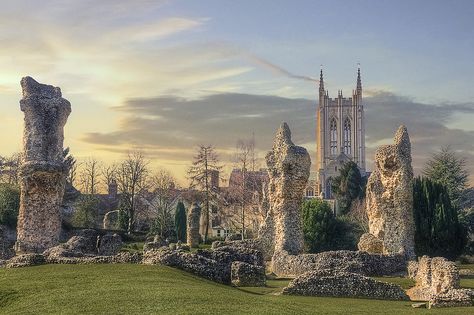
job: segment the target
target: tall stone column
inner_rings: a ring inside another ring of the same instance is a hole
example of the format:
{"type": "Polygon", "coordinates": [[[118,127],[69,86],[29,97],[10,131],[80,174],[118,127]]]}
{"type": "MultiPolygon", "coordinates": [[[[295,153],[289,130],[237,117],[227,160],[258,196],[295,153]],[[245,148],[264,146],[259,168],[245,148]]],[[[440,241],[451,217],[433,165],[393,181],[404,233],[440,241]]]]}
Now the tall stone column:
{"type": "Polygon", "coordinates": [[[266,156],[266,161],[270,178],[269,185],[269,190],[270,210],[268,215],[272,216],[272,224],[266,219],[266,228],[274,229],[273,233],[274,241],[274,252],[287,251],[291,256],[303,253],[304,240],[300,210],[309,176],[311,162],[310,157],[306,149],[302,147],[294,145],[291,139],[291,132],[287,124],[283,123],[277,132],[273,145],[273,149],[266,156]]]}
{"type": "Polygon", "coordinates": [[[17,240],[15,247],[16,253],[31,252],[41,252],[48,248],[57,245],[61,229],[61,215],[60,208],[63,197],[68,166],[64,162],[63,152],[64,126],[71,111],[71,103],[62,97],[60,88],[38,83],[30,77],[25,77],[20,81],[23,92],[23,97],[20,101],[20,107],[24,114],[23,154],[19,172],[20,180],[20,206],[17,229],[17,240]]]}
{"type": "Polygon", "coordinates": [[[403,254],[409,259],[415,259],[414,244],[414,234],[415,228],[413,216],[413,174],[411,154],[411,146],[409,136],[405,126],[400,126],[394,138],[394,144],[381,146],[376,150],[374,170],[370,176],[367,184],[366,201],[366,210],[369,222],[369,231],[371,235],[364,234],[359,245],[359,249],[370,252],[382,252],[386,254],[403,254]]]}
{"type": "Polygon", "coordinates": [[[197,203],[193,203],[190,210],[189,211],[187,219],[187,244],[191,247],[199,247],[200,233],[199,234],[200,225],[201,209],[197,203]]]}

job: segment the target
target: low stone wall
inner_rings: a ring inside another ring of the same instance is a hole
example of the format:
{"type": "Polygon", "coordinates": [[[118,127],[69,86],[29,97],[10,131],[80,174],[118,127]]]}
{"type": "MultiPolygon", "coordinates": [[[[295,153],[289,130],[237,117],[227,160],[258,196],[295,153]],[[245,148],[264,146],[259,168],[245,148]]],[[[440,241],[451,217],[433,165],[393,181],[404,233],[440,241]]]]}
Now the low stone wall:
{"type": "Polygon", "coordinates": [[[430,308],[453,307],[472,306],[474,298],[474,290],[470,289],[453,289],[443,293],[441,293],[435,296],[429,301],[428,306],[430,308]]]}
{"type": "Polygon", "coordinates": [[[239,261],[234,261],[231,266],[231,282],[234,286],[243,287],[254,287],[265,286],[266,282],[265,267],[262,266],[258,266],[243,262],[239,261]]]}
{"type": "Polygon", "coordinates": [[[143,255],[140,253],[134,253],[122,252],[113,256],[100,256],[90,255],[79,257],[70,257],[48,256],[41,254],[24,254],[16,256],[5,262],[5,268],[15,268],[26,267],[45,264],[106,264],[129,263],[138,264],[142,262],[143,255]]]}
{"type": "MultiPolygon", "coordinates": [[[[264,272],[263,257],[261,253],[252,249],[239,248],[228,246],[224,246],[213,250],[198,250],[193,253],[180,250],[174,250],[168,247],[162,247],[158,249],[152,249],[145,252],[143,262],[145,264],[160,264],[178,268],[216,282],[227,284],[231,284],[231,273],[232,263],[238,261],[254,266],[262,267],[264,272]]],[[[251,268],[253,272],[259,272],[261,275],[261,269],[251,268]]],[[[257,277],[255,274],[253,277],[257,277]]]]}
{"type": "Polygon", "coordinates": [[[289,295],[321,296],[336,297],[356,297],[391,300],[408,300],[408,297],[400,286],[379,281],[373,279],[359,274],[344,272],[339,272],[331,270],[320,270],[318,271],[311,271],[304,274],[291,281],[287,287],[283,289],[282,294],[289,295]]]}
{"type": "Polygon", "coordinates": [[[230,281],[230,269],[227,263],[222,263],[216,260],[212,259],[193,253],[175,250],[165,247],[157,249],[153,249],[144,253],[143,263],[152,265],[159,264],[177,268],[189,272],[216,282],[228,284],[230,281]]]}
{"type": "Polygon", "coordinates": [[[388,255],[372,254],[365,252],[341,250],[339,251],[330,251],[314,254],[289,255],[285,252],[279,252],[274,254],[272,261],[272,271],[280,277],[295,277],[303,274],[309,271],[330,269],[335,271],[344,272],[356,273],[368,276],[378,276],[398,274],[406,272],[406,262],[403,255],[388,255]]]}

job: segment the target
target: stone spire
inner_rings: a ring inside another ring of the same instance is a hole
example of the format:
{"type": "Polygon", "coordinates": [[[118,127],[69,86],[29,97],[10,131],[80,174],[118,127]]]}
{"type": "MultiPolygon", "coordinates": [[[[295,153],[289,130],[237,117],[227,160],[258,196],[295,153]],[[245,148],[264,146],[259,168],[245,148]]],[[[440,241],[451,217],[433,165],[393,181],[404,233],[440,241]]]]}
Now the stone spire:
{"type": "Polygon", "coordinates": [[[323,97],[325,94],[324,82],[323,75],[323,69],[321,64],[320,74],[319,87],[319,93],[320,97],[323,97]]]}
{"type": "Polygon", "coordinates": [[[360,67],[360,63],[358,63],[357,82],[356,91],[358,96],[361,97],[362,97],[362,85],[361,80],[360,67]]]}

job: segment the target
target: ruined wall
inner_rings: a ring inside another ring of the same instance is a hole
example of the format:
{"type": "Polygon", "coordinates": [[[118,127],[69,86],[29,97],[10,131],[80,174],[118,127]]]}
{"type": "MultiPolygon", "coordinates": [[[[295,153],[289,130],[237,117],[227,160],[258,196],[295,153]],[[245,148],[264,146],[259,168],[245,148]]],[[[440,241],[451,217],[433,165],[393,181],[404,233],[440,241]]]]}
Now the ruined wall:
{"type": "Polygon", "coordinates": [[[66,99],[62,98],[60,88],[38,83],[30,77],[26,77],[21,80],[21,86],[23,90],[23,97],[19,105],[24,114],[24,126],[22,162],[19,170],[21,194],[20,199],[20,206],[17,231],[18,235],[15,247],[17,252],[41,252],[46,249],[57,245],[61,228],[61,217],[60,208],[63,198],[68,165],[63,162],[63,144],[64,136],[63,129],[71,110],[71,105],[66,99]]]}
{"type": "MultiPolygon", "coordinates": [[[[384,254],[395,254],[402,253],[409,259],[415,258],[414,249],[413,193],[413,172],[411,164],[411,148],[409,136],[405,126],[400,126],[395,136],[393,145],[386,145],[377,149],[375,156],[375,168],[368,181],[366,197],[366,209],[369,221],[369,232],[374,236],[373,241],[382,240],[384,254]]],[[[377,244],[366,244],[370,237],[364,236],[364,244],[360,245],[361,250],[381,247],[377,244]]]]}
{"type": "Polygon", "coordinates": [[[432,258],[427,256],[422,256],[418,262],[411,262],[410,265],[409,275],[416,281],[416,286],[407,291],[412,300],[429,300],[438,294],[447,292],[452,289],[456,289],[460,287],[460,282],[459,273],[456,264],[442,257],[436,257],[432,258]]]}

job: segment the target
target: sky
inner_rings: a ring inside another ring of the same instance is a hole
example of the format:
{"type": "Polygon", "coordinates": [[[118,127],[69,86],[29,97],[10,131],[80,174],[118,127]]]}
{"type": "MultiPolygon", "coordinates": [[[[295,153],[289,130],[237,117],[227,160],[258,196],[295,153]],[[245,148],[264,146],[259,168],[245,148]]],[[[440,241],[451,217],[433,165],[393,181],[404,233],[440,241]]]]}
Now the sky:
{"type": "Polygon", "coordinates": [[[470,172],[474,175],[474,36],[474,1],[386,1],[382,0],[330,1],[133,0],[43,0],[0,0],[0,133],[2,137],[0,156],[21,150],[23,115],[19,109],[21,94],[20,79],[28,74],[40,82],[61,87],[64,97],[72,103],[72,112],[65,128],[65,144],[80,161],[93,156],[107,163],[120,160],[129,150],[140,149],[147,155],[153,167],[169,169],[184,185],[186,171],[198,145],[213,144],[228,169],[232,166],[236,141],[254,136],[260,158],[271,148],[273,135],[282,121],[289,123],[295,143],[306,147],[314,158],[319,66],[324,68],[326,89],[333,98],[340,88],[347,97],[355,86],[357,66],[360,62],[365,99],[367,156],[369,169],[376,146],[390,143],[398,126],[405,123],[411,136],[415,172],[419,173],[427,159],[442,146],[449,145],[465,158],[470,172]]]}

